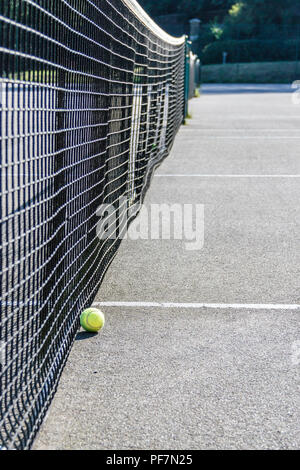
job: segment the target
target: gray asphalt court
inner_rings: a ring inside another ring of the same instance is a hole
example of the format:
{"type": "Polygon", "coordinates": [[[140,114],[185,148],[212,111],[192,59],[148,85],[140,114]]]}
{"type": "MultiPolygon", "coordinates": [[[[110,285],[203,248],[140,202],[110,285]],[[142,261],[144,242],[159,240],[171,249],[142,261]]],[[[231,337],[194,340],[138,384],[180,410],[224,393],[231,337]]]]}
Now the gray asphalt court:
{"type": "Polygon", "coordinates": [[[187,250],[185,240],[125,240],[106,276],[95,302],[106,314],[106,328],[96,336],[81,331],[78,335],[61,379],[58,390],[34,446],[35,450],[104,449],[162,449],[169,450],[218,449],[297,449],[300,445],[300,332],[299,323],[300,301],[299,281],[300,165],[299,151],[300,106],[292,99],[294,90],[285,86],[266,87],[258,85],[203,86],[200,97],[190,102],[191,119],[181,128],[170,156],[156,172],[145,202],[148,209],[154,204],[198,204],[204,206],[204,246],[198,250],[187,250]]]}

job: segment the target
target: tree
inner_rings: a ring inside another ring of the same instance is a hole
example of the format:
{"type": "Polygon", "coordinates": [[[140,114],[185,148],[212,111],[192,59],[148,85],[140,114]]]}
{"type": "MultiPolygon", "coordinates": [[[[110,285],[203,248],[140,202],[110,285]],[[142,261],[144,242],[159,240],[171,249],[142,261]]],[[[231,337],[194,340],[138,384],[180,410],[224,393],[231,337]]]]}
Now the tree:
{"type": "Polygon", "coordinates": [[[150,0],[139,0],[139,4],[145,9],[150,16],[157,16],[175,13],[176,12],[176,8],[179,0],[162,0],[158,1],[150,0]]]}
{"type": "Polygon", "coordinates": [[[289,26],[299,24],[300,16],[300,8],[294,0],[240,0],[232,5],[225,19],[225,25],[224,32],[226,37],[236,37],[237,31],[239,31],[240,37],[256,37],[264,31],[266,32],[272,30],[275,34],[275,30],[287,25],[289,26]]]}
{"type": "Polygon", "coordinates": [[[300,19],[300,6],[298,1],[292,0],[237,0],[229,5],[228,14],[226,18],[227,22],[229,20],[233,23],[241,23],[246,22],[258,25],[269,24],[276,24],[280,25],[285,24],[298,24],[300,19]]]}
{"type": "Polygon", "coordinates": [[[222,19],[227,13],[229,9],[234,2],[234,0],[160,0],[159,2],[156,0],[138,0],[141,6],[152,16],[157,16],[177,13],[186,18],[198,17],[200,18],[209,16],[210,11],[212,13],[211,20],[219,12],[222,19]]]}
{"type": "Polygon", "coordinates": [[[173,3],[177,3],[177,9],[176,9],[178,13],[181,13],[190,17],[193,16],[198,16],[200,13],[204,5],[205,1],[206,0],[180,0],[176,2],[173,3]]]}

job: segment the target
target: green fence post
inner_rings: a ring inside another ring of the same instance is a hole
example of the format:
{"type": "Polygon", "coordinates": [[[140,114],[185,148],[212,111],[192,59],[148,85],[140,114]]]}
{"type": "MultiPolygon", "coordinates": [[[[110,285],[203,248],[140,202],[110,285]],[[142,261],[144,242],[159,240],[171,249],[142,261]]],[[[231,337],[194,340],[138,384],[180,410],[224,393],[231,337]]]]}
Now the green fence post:
{"type": "Polygon", "coordinates": [[[184,97],[184,116],[183,123],[185,123],[185,121],[188,115],[188,110],[189,92],[190,72],[190,48],[191,50],[190,44],[191,44],[186,35],[185,54],[185,72],[184,97]]]}

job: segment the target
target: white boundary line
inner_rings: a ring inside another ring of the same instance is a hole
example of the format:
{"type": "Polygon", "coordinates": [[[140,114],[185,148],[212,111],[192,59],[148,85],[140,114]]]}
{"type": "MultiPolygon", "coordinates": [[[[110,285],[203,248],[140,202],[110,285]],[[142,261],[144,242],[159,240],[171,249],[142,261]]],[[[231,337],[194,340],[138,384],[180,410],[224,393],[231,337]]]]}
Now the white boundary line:
{"type": "Polygon", "coordinates": [[[193,177],[214,178],[300,178],[300,174],[291,175],[289,174],[283,175],[285,174],[279,175],[259,175],[251,174],[247,175],[243,174],[156,174],[153,176],[158,177],[193,177]]]}
{"type": "MultiPolygon", "coordinates": [[[[300,136],[271,136],[255,135],[251,136],[247,135],[245,136],[241,135],[229,136],[214,136],[204,135],[200,135],[194,138],[198,141],[201,136],[201,141],[208,140],[218,140],[216,139],[223,140],[221,139],[229,140],[233,140],[254,139],[265,139],[276,140],[291,139],[293,140],[300,139],[300,136]]],[[[193,134],[197,132],[193,129],[189,129],[189,131],[193,131],[193,134]]],[[[182,132],[186,132],[185,128],[182,132]]],[[[191,143],[191,138],[190,141],[191,143]]]]}
{"type": "Polygon", "coordinates": [[[92,304],[95,307],[113,307],[146,308],[171,308],[194,309],[237,309],[260,310],[296,310],[300,309],[300,304],[236,304],[214,303],[177,303],[155,302],[96,302],[92,304]]]}

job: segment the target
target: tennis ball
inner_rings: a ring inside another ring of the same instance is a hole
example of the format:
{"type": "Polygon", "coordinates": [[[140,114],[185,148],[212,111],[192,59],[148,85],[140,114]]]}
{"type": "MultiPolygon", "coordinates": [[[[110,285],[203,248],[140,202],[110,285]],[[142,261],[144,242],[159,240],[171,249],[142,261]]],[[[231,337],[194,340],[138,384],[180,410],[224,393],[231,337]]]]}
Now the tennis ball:
{"type": "Polygon", "coordinates": [[[95,332],[95,333],[101,330],[104,326],[105,322],[105,318],[103,312],[98,309],[94,308],[89,308],[85,310],[81,313],[80,319],[80,323],[81,325],[86,331],[91,332],[95,332]]]}

